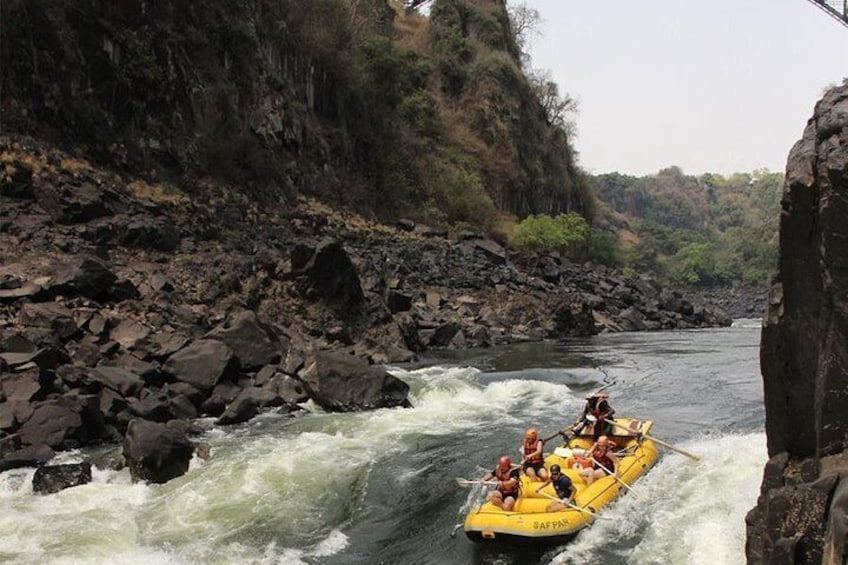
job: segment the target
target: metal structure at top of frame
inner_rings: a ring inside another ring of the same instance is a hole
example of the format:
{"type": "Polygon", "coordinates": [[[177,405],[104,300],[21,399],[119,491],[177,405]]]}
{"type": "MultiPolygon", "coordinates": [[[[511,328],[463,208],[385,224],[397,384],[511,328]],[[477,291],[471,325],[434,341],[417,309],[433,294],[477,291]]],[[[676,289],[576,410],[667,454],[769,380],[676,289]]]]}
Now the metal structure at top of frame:
{"type": "Polygon", "coordinates": [[[832,17],[837,20],[845,26],[848,27],[848,0],[808,0],[813,4],[820,8],[832,17]]]}

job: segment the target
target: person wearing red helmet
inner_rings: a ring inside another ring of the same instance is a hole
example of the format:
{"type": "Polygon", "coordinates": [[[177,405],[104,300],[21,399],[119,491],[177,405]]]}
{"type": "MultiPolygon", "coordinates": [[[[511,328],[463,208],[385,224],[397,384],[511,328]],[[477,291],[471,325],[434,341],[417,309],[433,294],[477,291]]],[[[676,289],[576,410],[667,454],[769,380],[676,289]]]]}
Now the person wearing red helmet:
{"type": "Polygon", "coordinates": [[[519,487],[520,483],[519,472],[519,468],[513,465],[509,455],[501,456],[495,469],[486,475],[482,481],[488,481],[494,478],[498,481],[497,488],[487,495],[487,501],[504,510],[511,511],[519,494],[519,487]]]}
{"type": "Polygon", "coordinates": [[[544,442],[538,438],[538,432],[536,428],[529,428],[526,432],[522,451],[523,457],[521,463],[521,467],[527,477],[532,481],[542,480],[543,481],[547,479],[547,472],[544,466],[544,457],[543,448],[544,442]]]}

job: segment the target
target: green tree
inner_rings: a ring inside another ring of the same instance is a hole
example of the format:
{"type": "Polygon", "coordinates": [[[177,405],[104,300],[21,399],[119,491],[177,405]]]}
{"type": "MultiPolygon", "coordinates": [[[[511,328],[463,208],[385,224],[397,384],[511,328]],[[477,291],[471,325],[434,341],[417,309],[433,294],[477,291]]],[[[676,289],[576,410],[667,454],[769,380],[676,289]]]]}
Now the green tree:
{"type": "Polygon", "coordinates": [[[520,248],[535,252],[549,250],[559,252],[570,259],[579,260],[586,258],[589,248],[591,230],[585,218],[574,212],[560,214],[555,217],[544,214],[529,216],[519,223],[513,236],[513,243],[520,248]]]}

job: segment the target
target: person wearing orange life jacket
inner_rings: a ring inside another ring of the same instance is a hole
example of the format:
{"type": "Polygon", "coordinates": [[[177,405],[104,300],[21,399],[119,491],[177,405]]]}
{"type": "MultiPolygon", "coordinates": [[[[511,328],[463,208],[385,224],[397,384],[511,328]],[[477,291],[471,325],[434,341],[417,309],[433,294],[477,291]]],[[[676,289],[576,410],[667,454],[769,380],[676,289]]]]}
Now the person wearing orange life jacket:
{"type": "Polygon", "coordinates": [[[591,426],[591,431],[593,438],[596,442],[601,435],[613,435],[613,426],[605,421],[613,418],[615,411],[609,403],[609,393],[603,391],[587,396],[582,416],[580,421],[576,427],[578,433],[582,432],[585,427],[591,426]]]}
{"type": "Polygon", "coordinates": [[[618,477],[619,473],[619,458],[613,453],[614,445],[606,436],[602,434],[590,449],[588,453],[591,458],[593,465],[580,471],[579,475],[586,480],[587,485],[591,485],[595,480],[606,476],[608,471],[618,477]]]}
{"type": "Polygon", "coordinates": [[[509,455],[501,456],[495,469],[484,476],[482,481],[488,481],[494,478],[498,481],[497,488],[487,494],[487,501],[504,510],[508,511],[512,510],[519,495],[520,480],[518,466],[513,466],[509,455]]]}
{"type": "Polygon", "coordinates": [[[544,455],[543,450],[544,442],[538,438],[538,432],[536,428],[530,428],[526,431],[522,451],[523,457],[521,461],[521,467],[527,477],[532,481],[542,480],[543,481],[547,479],[548,474],[544,466],[544,455]]]}

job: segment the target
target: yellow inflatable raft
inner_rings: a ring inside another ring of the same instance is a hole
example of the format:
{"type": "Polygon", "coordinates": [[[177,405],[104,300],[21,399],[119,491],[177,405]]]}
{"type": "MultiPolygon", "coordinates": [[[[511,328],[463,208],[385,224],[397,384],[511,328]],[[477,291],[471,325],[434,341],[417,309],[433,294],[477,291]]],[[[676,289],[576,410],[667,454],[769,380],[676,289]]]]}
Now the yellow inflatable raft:
{"type": "Polygon", "coordinates": [[[592,444],[592,436],[582,436],[572,439],[545,457],[545,468],[557,463],[572,481],[577,490],[572,506],[559,511],[547,512],[548,507],[556,495],[551,484],[536,492],[543,482],[532,482],[522,474],[520,494],[512,511],[505,511],[487,501],[471,509],[464,523],[464,530],[467,536],[474,541],[494,540],[507,541],[566,541],[595,520],[598,513],[628,489],[620,483],[631,485],[647,472],[658,459],[658,450],[653,440],[643,437],[652,426],[653,421],[628,418],[616,418],[615,434],[609,437],[616,443],[616,454],[620,456],[619,482],[612,475],[596,479],[589,487],[574,466],[578,459],[592,444]]]}

